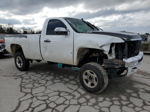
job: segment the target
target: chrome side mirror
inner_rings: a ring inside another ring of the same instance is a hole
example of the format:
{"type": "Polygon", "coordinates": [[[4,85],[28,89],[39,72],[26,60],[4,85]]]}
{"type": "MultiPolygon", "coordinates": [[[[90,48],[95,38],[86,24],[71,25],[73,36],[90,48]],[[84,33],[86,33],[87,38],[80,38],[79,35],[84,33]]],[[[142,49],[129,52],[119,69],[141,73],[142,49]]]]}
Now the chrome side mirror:
{"type": "Polygon", "coordinates": [[[56,27],[54,30],[54,32],[58,35],[67,35],[68,33],[67,29],[62,27],[56,27]]]}

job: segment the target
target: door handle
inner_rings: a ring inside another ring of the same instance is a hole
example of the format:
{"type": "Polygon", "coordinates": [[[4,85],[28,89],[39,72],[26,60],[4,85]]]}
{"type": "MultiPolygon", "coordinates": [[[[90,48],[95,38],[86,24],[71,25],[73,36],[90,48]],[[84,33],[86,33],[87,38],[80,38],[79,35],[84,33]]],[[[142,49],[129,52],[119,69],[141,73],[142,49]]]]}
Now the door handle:
{"type": "Polygon", "coordinates": [[[48,43],[51,42],[51,41],[47,39],[48,40],[44,40],[44,42],[48,43]]]}

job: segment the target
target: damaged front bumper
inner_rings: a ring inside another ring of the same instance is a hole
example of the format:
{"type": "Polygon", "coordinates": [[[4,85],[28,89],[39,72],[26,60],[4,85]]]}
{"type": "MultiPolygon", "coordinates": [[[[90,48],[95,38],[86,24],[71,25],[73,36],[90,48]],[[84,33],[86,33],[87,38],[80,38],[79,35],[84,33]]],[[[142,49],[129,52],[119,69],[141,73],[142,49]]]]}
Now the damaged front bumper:
{"type": "Polygon", "coordinates": [[[128,71],[127,75],[130,75],[136,72],[137,72],[137,70],[140,64],[143,59],[144,54],[142,53],[144,52],[140,52],[137,56],[126,59],[123,59],[123,60],[125,63],[125,67],[129,68],[128,69],[128,71]]]}
{"type": "Polygon", "coordinates": [[[106,70],[108,74],[109,78],[121,77],[132,74],[136,72],[140,64],[143,59],[143,52],[140,52],[137,56],[131,57],[130,58],[121,60],[117,59],[108,59],[104,60],[104,65],[103,65],[106,70]]]}

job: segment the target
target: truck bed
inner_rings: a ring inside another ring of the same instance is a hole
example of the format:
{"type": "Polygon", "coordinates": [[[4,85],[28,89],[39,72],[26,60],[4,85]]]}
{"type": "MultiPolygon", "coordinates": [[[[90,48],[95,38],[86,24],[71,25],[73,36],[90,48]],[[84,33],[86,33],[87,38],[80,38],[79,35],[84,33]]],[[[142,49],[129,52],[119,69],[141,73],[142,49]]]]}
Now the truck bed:
{"type": "Polygon", "coordinates": [[[40,50],[40,35],[38,34],[31,34],[25,35],[27,34],[20,34],[22,35],[18,34],[20,35],[5,35],[6,42],[6,46],[9,52],[11,52],[11,47],[13,44],[14,43],[18,45],[22,46],[23,51],[26,58],[29,59],[33,59],[33,58],[37,60],[41,60],[42,58],[40,50]]]}

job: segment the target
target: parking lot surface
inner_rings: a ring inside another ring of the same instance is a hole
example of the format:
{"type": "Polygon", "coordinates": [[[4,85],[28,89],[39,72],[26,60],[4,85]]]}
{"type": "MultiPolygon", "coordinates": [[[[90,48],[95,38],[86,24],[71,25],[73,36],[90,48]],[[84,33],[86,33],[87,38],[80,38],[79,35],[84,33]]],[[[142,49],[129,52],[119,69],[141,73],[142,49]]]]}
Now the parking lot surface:
{"type": "Polygon", "coordinates": [[[150,112],[150,56],[146,55],[140,69],[137,73],[129,77],[110,80],[110,83],[107,89],[101,94],[91,94],[85,91],[81,86],[79,82],[78,76],[79,76],[78,72],[66,69],[58,69],[57,67],[50,65],[46,63],[35,63],[31,64],[29,71],[25,72],[21,72],[17,70],[14,64],[13,58],[11,56],[7,56],[0,58],[0,112],[64,112],[122,112],[150,112]]]}

